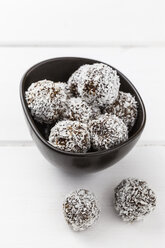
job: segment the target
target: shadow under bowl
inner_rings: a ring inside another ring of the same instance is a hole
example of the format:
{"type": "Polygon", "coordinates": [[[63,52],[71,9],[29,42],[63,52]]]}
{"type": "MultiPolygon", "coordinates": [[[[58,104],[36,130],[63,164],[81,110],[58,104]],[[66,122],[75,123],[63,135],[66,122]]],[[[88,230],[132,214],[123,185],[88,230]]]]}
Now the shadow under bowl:
{"type": "Polygon", "coordinates": [[[51,126],[41,124],[35,121],[31,115],[30,111],[27,106],[25,98],[25,92],[32,83],[43,79],[66,82],[72,73],[84,64],[103,63],[103,62],[98,61],[90,59],[73,57],[62,57],[47,60],[37,64],[30,68],[24,75],[21,81],[20,88],[20,96],[23,109],[25,116],[31,135],[37,146],[45,158],[53,164],[63,169],[73,172],[80,171],[80,173],[87,172],[95,172],[106,168],[113,165],[120,160],[131,150],[138,140],[144,128],[146,120],[146,114],[144,104],[138,92],[131,82],[118,70],[111,66],[111,67],[115,69],[120,77],[121,84],[120,89],[122,91],[131,93],[135,97],[138,104],[138,116],[135,124],[129,134],[129,139],[125,142],[113,148],[106,150],[94,152],[89,152],[84,154],[80,153],[74,153],[62,151],[57,149],[47,142],[51,126]]]}

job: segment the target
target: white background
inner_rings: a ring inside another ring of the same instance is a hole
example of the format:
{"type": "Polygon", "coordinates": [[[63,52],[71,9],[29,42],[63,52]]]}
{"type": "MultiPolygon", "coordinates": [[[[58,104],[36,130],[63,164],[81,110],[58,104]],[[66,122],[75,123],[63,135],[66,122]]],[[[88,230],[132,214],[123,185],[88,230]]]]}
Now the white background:
{"type": "Polygon", "coordinates": [[[86,247],[131,247],[165,247],[165,137],[164,124],[165,118],[164,114],[165,100],[164,94],[165,90],[164,72],[165,64],[165,0],[94,0],[85,0],[81,1],[75,0],[49,0],[45,1],[39,0],[0,0],[0,126],[0,247],[7,248],[65,247],[69,248],[86,247]],[[32,65],[42,60],[61,56],[75,56],[93,58],[109,63],[123,72],[133,83],[139,91],[145,103],[147,112],[147,124],[144,132],[138,144],[124,159],[114,166],[96,174],[75,177],[74,175],[66,174],[50,164],[44,159],[32,141],[25,123],[19,99],[19,82],[24,72],[32,65]],[[130,176],[145,179],[154,190],[157,196],[157,209],[142,222],[131,224],[124,224],[115,213],[113,207],[113,189],[122,179],[130,176]],[[96,225],[88,231],[79,233],[72,232],[65,222],[62,212],[62,202],[67,193],[80,187],[84,187],[93,191],[99,200],[102,208],[102,213],[100,219],[96,225]]]}

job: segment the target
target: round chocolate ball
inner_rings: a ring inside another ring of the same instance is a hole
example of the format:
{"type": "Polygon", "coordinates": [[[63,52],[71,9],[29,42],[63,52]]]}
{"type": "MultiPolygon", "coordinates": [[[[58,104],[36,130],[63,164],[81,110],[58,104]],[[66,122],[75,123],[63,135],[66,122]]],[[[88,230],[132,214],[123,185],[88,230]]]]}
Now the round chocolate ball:
{"type": "Polygon", "coordinates": [[[87,66],[86,65],[82,65],[81,67],[72,74],[68,80],[67,85],[68,94],[72,97],[77,97],[79,96],[78,87],[78,83],[79,83],[83,68],[87,66]]]}
{"type": "Polygon", "coordinates": [[[137,103],[134,97],[129,93],[127,93],[119,91],[119,93],[118,97],[115,102],[111,105],[107,105],[103,111],[105,113],[109,113],[114,114],[123,120],[123,121],[129,128],[133,127],[134,124],[137,116],[137,103]]]}
{"type": "Polygon", "coordinates": [[[85,230],[93,225],[99,217],[100,211],[95,195],[88,190],[84,189],[78,189],[67,196],[63,205],[64,215],[67,222],[71,227],[74,231],[81,231],[85,230]]]}
{"type": "Polygon", "coordinates": [[[101,115],[95,120],[93,120],[89,122],[89,126],[91,138],[91,143],[94,150],[99,150],[108,149],[113,147],[127,140],[128,138],[128,129],[124,122],[121,119],[114,115],[108,114],[103,114],[105,115],[101,115]]]}
{"type": "Polygon", "coordinates": [[[25,92],[25,96],[28,107],[31,111],[32,116],[39,122],[41,123],[43,122],[49,124],[54,123],[52,122],[58,121],[57,120],[64,109],[65,107],[65,102],[67,98],[66,89],[66,83],[58,82],[53,82],[49,80],[42,80],[31,84],[27,91],[25,92]]]}
{"type": "Polygon", "coordinates": [[[70,152],[79,153],[86,153],[90,148],[90,136],[89,132],[85,123],[81,123],[78,121],[62,120],[64,121],[60,121],[57,123],[55,125],[51,130],[49,137],[49,142],[55,147],[61,150],[70,152]]]}
{"type": "Polygon", "coordinates": [[[97,107],[88,105],[85,101],[78,97],[77,98],[73,97],[75,98],[70,98],[66,103],[67,106],[63,114],[64,119],[67,119],[75,121],[79,121],[85,123],[86,123],[91,119],[96,118],[99,114],[100,116],[100,109],[97,107]]]}
{"type": "Polygon", "coordinates": [[[76,90],[82,99],[89,103],[95,104],[99,106],[103,106],[105,104],[112,104],[116,99],[118,95],[120,84],[120,80],[116,70],[112,69],[110,66],[100,63],[94,63],[96,64],[89,65],[87,64],[82,66],[74,73],[72,75],[68,82],[69,84],[74,85],[76,90]]]}
{"type": "Polygon", "coordinates": [[[125,179],[114,189],[115,195],[115,208],[120,217],[125,221],[130,222],[132,222],[137,221],[142,219],[152,211],[155,209],[156,205],[156,198],[154,192],[149,188],[148,184],[144,181],[133,178],[127,178],[129,179],[125,179]]]}

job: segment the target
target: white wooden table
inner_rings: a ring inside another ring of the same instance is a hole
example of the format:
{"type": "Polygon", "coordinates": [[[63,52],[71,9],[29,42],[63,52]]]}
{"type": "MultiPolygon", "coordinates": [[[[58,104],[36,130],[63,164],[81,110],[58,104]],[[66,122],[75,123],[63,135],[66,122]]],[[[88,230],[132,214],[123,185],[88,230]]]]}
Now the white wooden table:
{"type": "Polygon", "coordinates": [[[148,247],[164,247],[165,243],[165,138],[164,124],[165,118],[164,112],[165,102],[164,94],[165,90],[164,72],[165,64],[165,32],[164,28],[165,16],[165,0],[141,0],[137,1],[125,0],[115,0],[75,1],[54,0],[40,1],[24,0],[6,1],[0,0],[0,112],[0,208],[0,247],[7,248],[41,248],[62,247],[72,248],[91,247],[121,247],[125,248],[148,247]],[[25,123],[19,99],[19,82],[24,72],[32,65],[42,60],[60,56],[75,56],[93,58],[109,63],[123,72],[133,83],[140,93],[146,106],[147,114],[147,122],[145,130],[138,144],[124,159],[114,166],[96,174],[90,174],[82,176],[77,176],[66,174],[50,164],[44,159],[32,141],[25,123]],[[154,190],[157,196],[157,209],[141,223],[127,224],[121,221],[115,213],[112,200],[113,196],[113,189],[124,177],[136,177],[145,179],[154,190]],[[95,193],[101,204],[102,212],[100,219],[96,225],[88,231],[77,233],[71,231],[65,222],[62,211],[62,202],[67,193],[80,187],[89,189],[95,193]]]}

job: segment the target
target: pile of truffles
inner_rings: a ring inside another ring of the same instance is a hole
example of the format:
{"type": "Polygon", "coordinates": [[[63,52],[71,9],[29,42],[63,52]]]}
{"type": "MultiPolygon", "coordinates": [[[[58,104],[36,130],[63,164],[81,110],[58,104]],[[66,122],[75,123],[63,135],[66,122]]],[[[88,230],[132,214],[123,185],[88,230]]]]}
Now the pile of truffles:
{"type": "MultiPolygon", "coordinates": [[[[114,190],[114,207],[120,217],[123,221],[131,223],[143,220],[146,216],[150,214],[156,207],[156,196],[154,192],[148,185],[146,181],[135,178],[127,178],[122,180],[119,184],[114,190]]],[[[71,228],[75,231],[82,231],[87,229],[93,225],[98,219],[100,215],[100,205],[97,200],[94,194],[88,190],[84,189],[79,189],[72,192],[68,195],[66,197],[63,204],[63,211],[65,219],[71,228]]]]}
{"type": "Polygon", "coordinates": [[[48,80],[43,80],[32,83],[25,93],[25,97],[27,102],[28,107],[31,111],[32,115],[37,122],[54,125],[54,127],[50,129],[49,142],[58,149],[65,151],[77,153],[83,153],[111,148],[127,140],[128,138],[129,132],[135,123],[137,116],[137,103],[134,96],[129,93],[119,91],[120,85],[120,79],[116,71],[109,66],[101,63],[96,63],[91,65],[87,64],[83,65],[70,76],[67,83],[63,82],[55,82],[48,80]]]}

